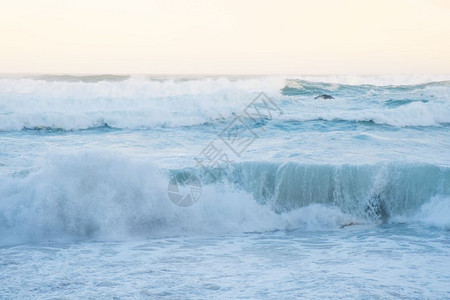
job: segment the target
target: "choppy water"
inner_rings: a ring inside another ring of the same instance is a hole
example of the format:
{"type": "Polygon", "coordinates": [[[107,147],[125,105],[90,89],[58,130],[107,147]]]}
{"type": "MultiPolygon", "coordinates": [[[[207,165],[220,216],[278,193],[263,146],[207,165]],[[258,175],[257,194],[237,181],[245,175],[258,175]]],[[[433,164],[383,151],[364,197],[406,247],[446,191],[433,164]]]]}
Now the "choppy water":
{"type": "Polygon", "coordinates": [[[450,272],[450,77],[352,77],[348,76],[159,78],[140,76],[4,76],[0,81],[0,295],[13,298],[88,297],[166,297],[171,299],[223,297],[232,298],[337,298],[449,298],[450,272]],[[185,178],[193,174],[201,183],[201,195],[192,206],[180,207],[170,201],[167,191],[170,180],[185,178]],[[323,93],[333,95],[333,100],[314,100],[323,93]]]}

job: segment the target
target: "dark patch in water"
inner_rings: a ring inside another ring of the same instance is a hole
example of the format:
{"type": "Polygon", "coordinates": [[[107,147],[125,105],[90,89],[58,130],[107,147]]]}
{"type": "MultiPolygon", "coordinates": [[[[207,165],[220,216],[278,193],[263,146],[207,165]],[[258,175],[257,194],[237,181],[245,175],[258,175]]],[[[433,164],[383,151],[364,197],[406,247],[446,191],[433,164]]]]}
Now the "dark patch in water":
{"type": "Polygon", "coordinates": [[[380,220],[384,223],[388,220],[390,216],[388,211],[386,205],[384,198],[381,194],[376,194],[370,198],[367,205],[365,209],[366,214],[371,218],[373,219],[380,220]]]}
{"type": "Polygon", "coordinates": [[[334,99],[334,97],[328,94],[323,94],[319,96],[317,96],[314,98],[315,100],[322,99],[326,100],[333,99],[334,99]]]}

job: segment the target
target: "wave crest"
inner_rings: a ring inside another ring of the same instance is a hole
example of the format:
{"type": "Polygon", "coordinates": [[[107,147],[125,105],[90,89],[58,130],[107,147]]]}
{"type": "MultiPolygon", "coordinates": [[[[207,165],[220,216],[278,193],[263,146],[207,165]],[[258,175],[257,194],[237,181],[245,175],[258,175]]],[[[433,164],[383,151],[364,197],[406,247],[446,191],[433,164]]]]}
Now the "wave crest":
{"type": "Polygon", "coordinates": [[[215,234],[234,232],[255,232],[304,228],[338,228],[349,224],[377,222],[398,215],[413,215],[435,195],[450,196],[450,170],[428,165],[411,165],[399,164],[356,166],[303,165],[291,163],[283,164],[255,162],[234,165],[233,169],[218,181],[211,181],[203,176],[203,193],[199,202],[189,208],[180,208],[170,202],[167,195],[169,171],[161,169],[151,162],[138,160],[112,153],[87,152],[78,154],[55,156],[43,161],[39,169],[18,176],[8,177],[4,176],[0,182],[0,239],[2,244],[55,239],[82,239],[86,238],[121,239],[136,236],[170,236],[188,233],[215,234]]]}

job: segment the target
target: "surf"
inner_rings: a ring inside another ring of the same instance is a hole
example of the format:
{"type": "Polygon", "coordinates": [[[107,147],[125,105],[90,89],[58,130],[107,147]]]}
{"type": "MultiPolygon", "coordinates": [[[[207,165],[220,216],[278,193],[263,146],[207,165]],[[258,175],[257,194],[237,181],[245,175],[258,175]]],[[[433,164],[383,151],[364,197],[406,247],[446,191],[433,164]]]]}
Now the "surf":
{"type": "Polygon", "coordinates": [[[78,154],[52,156],[44,160],[33,170],[13,176],[2,176],[0,183],[0,240],[5,244],[51,240],[122,239],[137,237],[162,237],[192,234],[209,235],[245,232],[261,232],[279,230],[339,229],[350,224],[376,224],[398,220],[412,222],[421,222],[447,228],[448,224],[438,214],[446,207],[450,194],[450,169],[421,164],[338,165],[309,165],[294,163],[249,162],[237,164],[213,180],[198,169],[186,169],[172,170],[160,167],[152,161],[138,159],[114,152],[104,153],[86,151],[78,154]],[[169,200],[167,192],[168,181],[179,172],[195,172],[202,180],[202,197],[195,205],[185,208],[178,207],[169,200]],[[434,214],[437,218],[435,223],[431,222],[434,214]]]}
{"type": "MultiPolygon", "coordinates": [[[[378,77],[378,85],[374,85],[376,77],[372,78],[358,77],[359,81],[351,81],[346,77],[315,77],[313,81],[282,76],[242,77],[158,78],[144,76],[118,76],[100,75],[96,76],[42,75],[31,77],[0,77],[0,132],[9,132],[25,130],[40,130],[44,129],[70,131],[93,129],[104,126],[119,129],[145,130],[157,127],[170,127],[195,126],[231,118],[238,114],[261,92],[267,93],[286,113],[278,121],[295,120],[301,121],[322,120],[332,121],[337,120],[364,122],[371,121],[377,124],[397,127],[416,126],[447,126],[450,122],[449,106],[450,88],[449,81],[423,81],[404,78],[401,85],[379,85],[388,81],[378,77]],[[329,94],[336,99],[323,103],[313,98],[324,93],[329,94]],[[412,82],[416,84],[404,85],[412,82]]],[[[438,77],[428,77],[421,80],[438,80],[444,78],[438,77]]],[[[304,77],[310,80],[314,78],[304,77]]]]}

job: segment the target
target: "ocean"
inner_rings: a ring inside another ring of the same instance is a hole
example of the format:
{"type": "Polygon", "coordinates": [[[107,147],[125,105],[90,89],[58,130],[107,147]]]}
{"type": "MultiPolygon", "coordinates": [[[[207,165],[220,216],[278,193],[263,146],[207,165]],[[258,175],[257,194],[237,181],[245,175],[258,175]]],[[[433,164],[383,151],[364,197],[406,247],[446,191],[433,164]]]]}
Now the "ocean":
{"type": "Polygon", "coordinates": [[[27,299],[93,298],[250,299],[340,298],[345,299],[450,299],[450,76],[134,76],[4,75],[0,77],[0,298],[27,299]]]}

